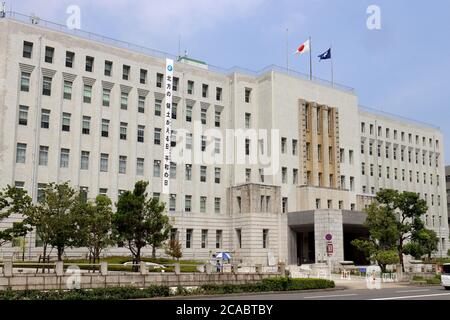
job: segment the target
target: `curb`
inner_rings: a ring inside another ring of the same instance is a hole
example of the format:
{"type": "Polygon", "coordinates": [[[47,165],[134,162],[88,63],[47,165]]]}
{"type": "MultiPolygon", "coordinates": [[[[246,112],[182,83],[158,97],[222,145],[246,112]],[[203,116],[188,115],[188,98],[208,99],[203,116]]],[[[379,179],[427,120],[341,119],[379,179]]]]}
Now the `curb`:
{"type": "Polygon", "coordinates": [[[134,300],[183,300],[206,299],[210,298],[233,297],[241,297],[259,295],[266,295],[287,293],[288,294],[293,293],[297,293],[312,292],[310,293],[319,292],[323,292],[342,291],[347,289],[343,286],[339,286],[334,288],[320,289],[301,290],[281,291],[270,291],[260,292],[238,293],[227,294],[207,295],[178,296],[164,297],[149,298],[137,299],[134,300]]]}

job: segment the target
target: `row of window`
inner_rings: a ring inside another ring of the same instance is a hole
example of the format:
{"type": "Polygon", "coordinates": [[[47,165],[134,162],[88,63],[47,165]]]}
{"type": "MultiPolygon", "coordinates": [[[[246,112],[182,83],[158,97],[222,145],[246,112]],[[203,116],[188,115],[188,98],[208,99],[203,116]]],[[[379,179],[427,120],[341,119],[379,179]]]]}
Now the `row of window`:
{"type": "MultiPolygon", "coordinates": [[[[435,198],[435,195],[432,194],[430,200],[431,200],[431,204],[433,207],[436,203],[439,206],[441,206],[441,196],[439,195],[435,198]],[[437,202],[434,200],[437,199],[437,202]]],[[[363,194],[367,194],[369,190],[367,186],[363,185],[362,188],[362,192],[363,194]]],[[[370,186],[370,194],[375,195],[377,191],[376,192],[376,188],[372,186],[371,188],[370,186]]],[[[428,203],[429,199],[428,198],[428,194],[426,193],[424,193],[424,195],[423,199],[428,203]]]]}
{"type": "MultiPolygon", "coordinates": [[[[194,229],[186,229],[185,238],[185,249],[189,249],[193,248],[194,229]]],[[[201,248],[204,249],[209,248],[209,229],[201,229],[201,248]]],[[[223,230],[215,230],[215,249],[219,249],[223,247],[223,230]]],[[[178,240],[179,236],[179,232],[177,228],[172,228],[170,234],[170,240],[178,240]]]]}
{"type": "MultiPolygon", "coordinates": [[[[54,47],[46,46],[45,51],[44,61],[50,64],[54,63],[55,51],[54,47]]],[[[24,41],[23,46],[23,57],[32,59],[33,49],[33,42],[24,41]]],[[[74,68],[75,60],[75,53],[70,51],[66,51],[65,56],[65,66],[68,68],[74,68]]],[[[94,66],[95,58],[91,56],[85,56],[84,67],[84,71],[89,72],[94,72],[94,66]]],[[[104,76],[111,77],[113,76],[113,61],[105,60],[104,63],[104,70],[103,72],[104,76]]],[[[130,81],[132,77],[131,66],[123,64],[122,67],[122,80],[130,81]]],[[[148,70],[140,68],[139,71],[139,82],[142,84],[147,84],[148,70]]],[[[163,88],[164,76],[162,73],[156,73],[156,88],[163,88]]],[[[187,93],[193,96],[195,87],[195,82],[191,80],[187,80],[187,93]]],[[[223,97],[223,91],[221,87],[216,87],[215,95],[216,101],[222,101],[223,97]]],[[[202,84],[202,98],[208,98],[209,94],[209,84],[202,84]]],[[[172,90],[177,92],[179,89],[179,78],[173,77],[172,90]]],[[[48,88],[48,81],[49,77],[44,77],[44,81],[47,80],[47,86],[44,83],[44,87],[48,88]]],[[[246,91],[246,102],[247,100],[247,89],[246,91]]],[[[51,77],[50,79],[50,88],[51,86],[51,77]]]]}
{"type": "MultiPolygon", "coordinates": [[[[414,154],[415,156],[415,163],[419,165],[420,153],[422,156],[422,165],[433,166],[433,160],[435,161],[435,166],[439,168],[439,156],[437,153],[433,159],[433,152],[428,152],[428,162],[426,157],[427,151],[421,151],[416,150],[414,154]]],[[[405,163],[406,156],[405,151],[406,147],[401,147],[400,150],[400,155],[398,151],[399,149],[396,145],[391,147],[388,143],[383,150],[385,150],[384,155],[386,159],[389,159],[392,153],[393,160],[400,160],[405,163]]],[[[413,154],[412,150],[408,150],[407,155],[408,163],[413,163],[413,154]]],[[[374,153],[374,146],[371,141],[368,146],[368,153],[371,157],[374,153]]],[[[377,148],[376,152],[378,157],[381,158],[382,156],[382,148],[381,144],[377,144],[377,148]]],[[[363,141],[361,141],[361,154],[366,154],[366,143],[363,141]]]]}
{"type": "MultiPolygon", "coordinates": [[[[26,164],[26,156],[27,144],[23,143],[17,143],[16,152],[16,163],[26,164]]],[[[48,166],[49,150],[49,146],[40,146],[39,151],[39,158],[38,162],[39,166],[48,166]]],[[[60,159],[59,164],[60,168],[69,168],[70,149],[64,148],[60,148],[60,159]]],[[[81,151],[80,170],[89,170],[90,160],[90,151],[81,151]]],[[[109,164],[109,154],[105,153],[100,153],[100,172],[108,172],[109,164]]],[[[128,157],[123,155],[119,155],[119,164],[118,168],[119,174],[127,174],[127,167],[128,157]]],[[[144,176],[145,158],[136,158],[136,175],[144,176]]],[[[153,169],[153,177],[161,177],[161,160],[154,160],[153,169]]],[[[192,164],[185,164],[185,181],[192,181],[192,164]]],[[[207,166],[200,166],[200,182],[207,182],[207,166]]],[[[214,170],[214,183],[221,184],[221,168],[215,167],[214,170]]],[[[176,179],[177,166],[176,163],[171,162],[170,167],[170,178],[176,179]]]]}
{"type": "MultiPolygon", "coordinates": [[[[391,132],[390,128],[385,128],[385,138],[390,140],[391,136],[391,132]]],[[[375,128],[373,124],[369,124],[369,134],[374,136],[375,132],[375,128]]],[[[377,131],[377,137],[382,137],[383,135],[383,130],[382,126],[378,126],[377,131]]],[[[361,122],[361,133],[366,133],[366,124],[365,122],[361,122]]],[[[398,130],[393,130],[393,138],[394,140],[398,140],[398,130]]],[[[413,134],[409,133],[408,134],[408,141],[411,145],[413,142],[413,134]]],[[[420,145],[420,139],[419,135],[415,135],[415,141],[416,145],[420,145]]],[[[405,143],[405,139],[406,135],[405,132],[401,132],[401,141],[405,143]]],[[[432,148],[433,146],[433,139],[429,137],[428,141],[429,147],[432,148]]],[[[425,146],[427,141],[426,137],[422,137],[422,145],[425,146]]],[[[435,145],[436,149],[439,149],[439,140],[435,140],[435,145]]]]}
{"type": "MultiPolygon", "coordinates": [[[[369,171],[366,170],[366,165],[364,162],[360,165],[362,170],[361,173],[363,175],[370,175],[371,177],[375,176],[375,165],[370,163],[369,167],[369,171]]],[[[424,171],[423,176],[423,184],[427,184],[427,180],[431,186],[434,182],[434,175],[429,173],[429,179],[427,179],[428,175],[424,171]]],[[[394,180],[400,180],[398,168],[394,168],[393,172],[393,176],[394,180]]],[[[401,180],[406,182],[407,178],[406,169],[401,169],[401,180]]],[[[385,173],[387,179],[391,179],[391,168],[386,166],[385,173]]],[[[413,182],[414,178],[413,171],[409,169],[408,176],[409,182],[413,182]]],[[[378,167],[378,177],[381,178],[383,177],[383,169],[380,164],[378,167]]],[[[420,183],[420,172],[416,170],[415,177],[416,183],[420,183]]],[[[440,176],[436,174],[436,185],[439,186],[440,184],[440,176]]]]}

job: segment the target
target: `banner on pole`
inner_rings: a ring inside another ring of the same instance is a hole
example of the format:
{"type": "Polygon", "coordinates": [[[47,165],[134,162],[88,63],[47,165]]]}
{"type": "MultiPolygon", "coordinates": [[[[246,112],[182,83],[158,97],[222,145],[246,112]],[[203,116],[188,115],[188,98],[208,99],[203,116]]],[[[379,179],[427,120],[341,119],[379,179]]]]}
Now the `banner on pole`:
{"type": "Polygon", "coordinates": [[[171,127],[172,99],[172,95],[173,75],[174,63],[172,59],[166,59],[166,65],[165,88],[165,97],[164,120],[164,132],[163,169],[162,190],[162,194],[169,194],[170,190],[170,175],[171,153],[171,127]]]}

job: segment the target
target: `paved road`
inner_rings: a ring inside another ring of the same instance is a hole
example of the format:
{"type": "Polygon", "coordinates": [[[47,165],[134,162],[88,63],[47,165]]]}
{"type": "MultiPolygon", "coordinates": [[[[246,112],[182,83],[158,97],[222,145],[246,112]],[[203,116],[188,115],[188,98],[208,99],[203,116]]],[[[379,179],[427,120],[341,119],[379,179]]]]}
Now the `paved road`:
{"type": "Polygon", "coordinates": [[[302,300],[306,301],[321,300],[450,300],[450,292],[439,286],[425,287],[404,286],[402,287],[377,289],[369,290],[370,289],[324,291],[320,292],[309,292],[281,293],[252,295],[226,296],[206,298],[208,300],[302,300]]]}

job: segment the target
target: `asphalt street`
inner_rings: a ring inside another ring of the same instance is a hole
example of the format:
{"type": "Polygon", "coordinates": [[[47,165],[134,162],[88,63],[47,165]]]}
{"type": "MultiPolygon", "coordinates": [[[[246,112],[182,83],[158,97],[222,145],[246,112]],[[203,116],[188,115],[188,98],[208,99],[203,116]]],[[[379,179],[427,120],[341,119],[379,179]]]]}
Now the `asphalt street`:
{"type": "Polygon", "coordinates": [[[450,291],[446,290],[440,286],[424,287],[404,286],[402,287],[374,289],[358,289],[326,291],[304,292],[293,292],[289,293],[285,292],[280,293],[241,295],[224,296],[204,298],[198,300],[303,300],[307,301],[318,300],[450,300],[450,291]]]}

